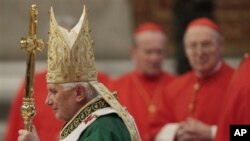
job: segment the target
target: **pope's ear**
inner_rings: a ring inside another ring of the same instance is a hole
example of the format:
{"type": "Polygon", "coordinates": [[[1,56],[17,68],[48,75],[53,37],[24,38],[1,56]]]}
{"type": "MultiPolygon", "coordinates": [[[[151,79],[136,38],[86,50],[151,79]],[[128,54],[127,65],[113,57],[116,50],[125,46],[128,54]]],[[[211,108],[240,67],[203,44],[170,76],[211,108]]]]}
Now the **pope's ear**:
{"type": "Polygon", "coordinates": [[[79,102],[83,101],[85,99],[86,95],[85,88],[82,86],[77,86],[76,89],[76,101],[79,102]]]}

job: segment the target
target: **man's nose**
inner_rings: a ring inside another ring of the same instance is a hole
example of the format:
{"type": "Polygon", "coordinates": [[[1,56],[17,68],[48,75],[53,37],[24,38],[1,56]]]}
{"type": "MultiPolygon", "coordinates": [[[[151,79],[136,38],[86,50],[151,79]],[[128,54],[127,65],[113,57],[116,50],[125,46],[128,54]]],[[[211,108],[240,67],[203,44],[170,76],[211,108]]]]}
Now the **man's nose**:
{"type": "Polygon", "coordinates": [[[52,104],[52,101],[50,97],[50,94],[47,94],[47,96],[45,100],[45,104],[50,105],[52,104]]]}
{"type": "Polygon", "coordinates": [[[162,55],[158,53],[152,53],[150,57],[150,59],[152,62],[156,62],[161,61],[162,55]]]}
{"type": "Polygon", "coordinates": [[[197,46],[196,51],[197,56],[198,55],[202,55],[204,51],[204,49],[202,45],[198,45],[200,46],[197,46]]]}

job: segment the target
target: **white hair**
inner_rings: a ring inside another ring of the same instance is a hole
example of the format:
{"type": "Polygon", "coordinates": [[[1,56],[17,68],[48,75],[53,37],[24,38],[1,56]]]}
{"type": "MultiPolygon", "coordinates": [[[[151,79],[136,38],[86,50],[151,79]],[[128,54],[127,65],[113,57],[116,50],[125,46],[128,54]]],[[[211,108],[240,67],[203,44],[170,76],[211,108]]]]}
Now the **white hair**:
{"type": "Polygon", "coordinates": [[[86,99],[89,100],[90,100],[96,97],[97,95],[98,97],[98,93],[96,91],[89,83],[85,82],[71,82],[73,83],[69,83],[59,84],[63,87],[64,91],[70,90],[79,86],[80,86],[84,87],[86,94],[86,99]]]}

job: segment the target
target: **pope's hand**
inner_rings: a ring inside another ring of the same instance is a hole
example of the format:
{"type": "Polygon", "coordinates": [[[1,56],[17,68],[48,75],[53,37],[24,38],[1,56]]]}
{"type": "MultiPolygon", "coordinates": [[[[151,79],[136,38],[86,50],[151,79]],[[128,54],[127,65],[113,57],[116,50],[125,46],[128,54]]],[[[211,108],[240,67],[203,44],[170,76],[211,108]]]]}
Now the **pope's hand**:
{"type": "Polygon", "coordinates": [[[33,125],[32,127],[32,132],[30,132],[24,129],[21,129],[17,132],[19,133],[18,140],[19,141],[40,141],[38,135],[36,131],[36,129],[33,125]]]}
{"type": "Polygon", "coordinates": [[[187,119],[187,120],[182,123],[181,124],[178,130],[177,129],[176,137],[178,141],[212,141],[213,139],[211,131],[211,127],[200,121],[196,119],[190,118],[187,119]]]}

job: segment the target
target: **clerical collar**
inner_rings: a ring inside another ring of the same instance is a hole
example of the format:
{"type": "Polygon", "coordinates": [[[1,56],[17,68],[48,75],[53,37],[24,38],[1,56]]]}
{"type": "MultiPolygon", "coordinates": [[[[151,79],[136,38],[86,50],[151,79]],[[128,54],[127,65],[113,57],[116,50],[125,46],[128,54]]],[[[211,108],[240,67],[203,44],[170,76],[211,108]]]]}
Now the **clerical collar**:
{"type": "Polygon", "coordinates": [[[221,62],[217,67],[214,72],[208,75],[203,77],[198,77],[196,74],[196,78],[198,82],[202,82],[215,77],[218,76],[222,71],[223,73],[223,71],[225,67],[225,64],[222,60],[221,62]]]}
{"type": "Polygon", "coordinates": [[[223,65],[223,61],[222,61],[218,62],[218,63],[214,69],[208,74],[204,75],[206,76],[199,75],[199,74],[195,72],[195,74],[197,77],[197,78],[201,79],[205,79],[209,77],[214,75],[215,74],[220,71],[223,65]]]}

